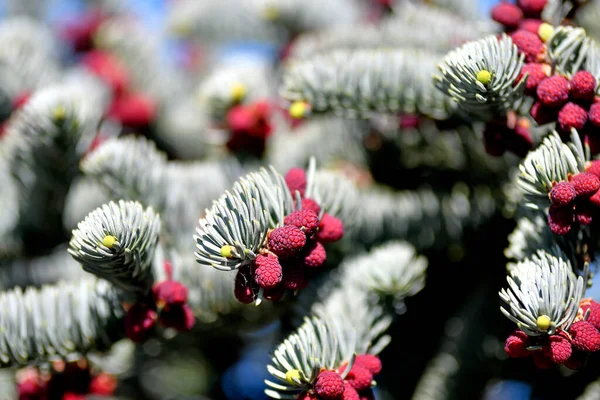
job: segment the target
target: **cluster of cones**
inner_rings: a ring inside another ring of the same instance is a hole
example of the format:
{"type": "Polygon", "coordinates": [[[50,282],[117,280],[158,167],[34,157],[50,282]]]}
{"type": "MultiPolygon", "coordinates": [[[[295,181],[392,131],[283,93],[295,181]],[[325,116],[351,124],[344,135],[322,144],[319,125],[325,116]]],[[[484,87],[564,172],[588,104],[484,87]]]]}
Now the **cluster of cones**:
{"type": "MultiPolygon", "coordinates": [[[[235,280],[234,294],[239,302],[246,304],[256,301],[262,292],[262,298],[273,301],[279,300],[284,294],[286,289],[297,291],[306,287],[311,274],[325,263],[327,254],[323,244],[334,242],[342,238],[344,231],[343,223],[332,215],[325,213],[321,216],[320,206],[313,200],[304,196],[306,188],[306,178],[304,169],[293,168],[286,174],[285,179],[289,189],[292,193],[299,192],[302,202],[299,209],[284,217],[284,226],[272,230],[268,233],[266,246],[252,262],[239,268],[235,280]]],[[[231,246],[223,246],[221,253],[226,257],[231,251],[231,246]]]]}
{"type": "Polygon", "coordinates": [[[102,11],[93,9],[75,21],[70,21],[63,26],[60,31],[62,39],[71,44],[74,51],[81,55],[80,64],[96,76],[112,89],[113,99],[106,116],[119,122],[124,126],[134,129],[140,129],[148,126],[155,120],[157,109],[155,102],[145,94],[134,90],[131,86],[131,78],[120,60],[109,52],[96,48],[95,38],[101,25],[107,20],[107,16],[102,11]]]}
{"type": "Polygon", "coordinates": [[[49,371],[42,371],[35,367],[26,367],[16,372],[18,400],[49,400],[53,399],[70,400],[85,400],[89,394],[96,397],[113,396],[118,383],[115,377],[106,373],[95,373],[89,366],[87,360],[82,359],[78,361],[66,363],[62,361],[56,361],[52,363],[49,371]]]}
{"type": "Polygon", "coordinates": [[[588,165],[587,172],[583,172],[569,177],[568,181],[555,182],[549,193],[549,197],[551,204],[548,213],[548,223],[550,228],[554,234],[563,235],[567,235],[577,223],[583,225],[590,225],[596,212],[600,206],[600,161],[593,161],[588,165]]]}
{"type": "MultiPolygon", "coordinates": [[[[553,27],[541,20],[541,14],[548,0],[520,0],[515,4],[503,2],[492,8],[492,18],[502,24],[514,43],[525,57],[525,63],[515,85],[527,76],[525,84],[525,94],[533,98],[534,102],[530,110],[530,115],[537,124],[542,125],[554,122],[557,130],[567,138],[572,128],[576,128],[589,144],[594,154],[600,151],[600,136],[597,131],[600,126],[600,97],[595,96],[597,85],[595,77],[587,71],[579,71],[570,79],[557,73],[552,74],[552,68],[547,53],[546,42],[550,39],[554,31],[553,27]]],[[[484,138],[489,154],[500,155],[507,149],[519,155],[523,155],[532,147],[528,121],[508,118],[506,125],[503,121],[490,123],[485,132],[484,138]]]]}
{"type": "MultiPolygon", "coordinates": [[[[583,366],[588,354],[600,350],[600,304],[590,299],[583,299],[580,304],[580,312],[574,323],[566,331],[558,329],[553,335],[530,336],[519,330],[514,331],[507,339],[505,343],[505,351],[511,358],[524,358],[532,355],[535,364],[538,368],[545,369],[551,368],[555,364],[561,364],[573,370],[578,370],[583,366]]],[[[537,319],[538,327],[543,330],[548,329],[551,322],[548,316],[542,315],[537,319]]]]}
{"type": "Polygon", "coordinates": [[[151,292],[145,297],[139,300],[128,308],[125,318],[125,331],[128,338],[135,342],[142,342],[146,340],[154,329],[157,323],[166,328],[172,328],[178,331],[190,331],[195,323],[195,318],[191,308],[187,305],[188,291],[184,285],[178,282],[172,280],[171,267],[169,263],[165,261],[165,268],[168,278],[164,281],[156,283],[151,292]]]}
{"type": "Polygon", "coordinates": [[[112,91],[113,96],[112,101],[107,112],[107,117],[118,122],[122,125],[134,129],[142,129],[148,126],[155,120],[157,109],[155,102],[148,96],[140,92],[135,91],[131,86],[131,79],[125,67],[118,58],[106,51],[102,50],[93,50],[84,54],[80,60],[81,65],[105,83],[112,91]]]}
{"type": "MultiPolygon", "coordinates": [[[[357,355],[353,365],[349,372],[343,377],[348,364],[343,364],[336,370],[322,370],[317,377],[312,389],[304,391],[298,395],[297,400],[369,400],[374,399],[372,391],[374,384],[373,378],[381,372],[382,366],[380,359],[376,356],[368,354],[357,355]]],[[[299,373],[296,369],[286,372],[286,379],[292,383],[294,378],[299,378],[299,373]]]]}
{"type": "MultiPolygon", "coordinates": [[[[270,121],[272,112],[272,108],[269,102],[263,100],[254,102],[249,104],[235,104],[227,111],[226,118],[226,126],[230,133],[229,139],[226,144],[228,149],[233,153],[245,152],[258,157],[262,156],[266,148],[266,140],[271,134],[273,129],[270,121]]],[[[242,86],[235,86],[232,90],[232,96],[238,103],[243,97],[242,95],[245,91],[242,86]]]]}

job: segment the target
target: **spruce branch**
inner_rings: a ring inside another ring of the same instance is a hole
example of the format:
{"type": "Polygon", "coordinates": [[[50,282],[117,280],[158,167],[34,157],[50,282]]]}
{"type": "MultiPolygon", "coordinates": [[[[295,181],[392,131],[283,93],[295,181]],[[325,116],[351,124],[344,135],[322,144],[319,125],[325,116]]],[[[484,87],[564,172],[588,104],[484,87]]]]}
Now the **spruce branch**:
{"type": "Polygon", "coordinates": [[[211,266],[223,270],[233,270],[249,263],[256,258],[257,253],[264,245],[268,229],[282,226],[284,217],[293,210],[292,197],[282,177],[272,166],[270,170],[262,169],[258,172],[251,173],[240,179],[235,183],[231,192],[227,191],[220,199],[214,202],[212,208],[206,211],[205,218],[200,218],[195,237],[197,250],[196,257],[198,263],[211,266]],[[232,246],[232,254],[226,258],[222,253],[223,246],[232,246]]]}
{"type": "Polygon", "coordinates": [[[325,321],[330,321],[338,341],[341,355],[346,357],[341,361],[350,361],[349,355],[353,353],[378,355],[391,341],[391,336],[385,334],[393,320],[392,315],[384,310],[369,293],[355,286],[340,286],[322,301],[315,304],[312,309],[312,313],[325,321]]]}
{"type": "Polygon", "coordinates": [[[549,206],[548,194],[552,188],[554,182],[569,180],[569,174],[575,174],[585,171],[585,163],[589,158],[589,150],[585,150],[577,132],[573,129],[571,135],[571,143],[564,144],[556,131],[546,137],[538,148],[530,152],[525,159],[519,166],[520,174],[517,181],[518,188],[522,191],[527,208],[539,209],[549,206]]]}
{"type": "Polygon", "coordinates": [[[137,137],[132,135],[121,138],[110,138],[85,158],[81,163],[81,169],[88,176],[100,182],[109,192],[113,198],[118,198],[136,200],[160,209],[164,206],[163,191],[167,183],[164,174],[164,169],[167,163],[167,156],[156,148],[155,143],[143,137],[137,137]]]}
{"type": "Polygon", "coordinates": [[[242,169],[237,161],[227,158],[220,160],[196,162],[167,162],[167,156],[156,148],[155,143],[142,137],[127,136],[120,138],[109,139],[87,157],[81,164],[81,168],[87,176],[102,184],[114,198],[138,201],[145,205],[150,206],[162,215],[167,240],[175,241],[187,236],[204,209],[229,186],[230,181],[241,174],[242,169]]]}
{"type": "MultiPolygon", "coordinates": [[[[531,257],[541,249],[542,250],[557,257],[561,257],[566,254],[575,254],[574,249],[571,243],[561,236],[554,235],[550,229],[546,218],[540,212],[533,215],[527,215],[522,217],[517,220],[517,225],[513,231],[508,237],[509,244],[503,254],[508,258],[519,262],[531,257]],[[564,253],[561,248],[565,249],[564,253]]],[[[516,265],[513,263],[509,263],[506,268],[510,271],[516,265]]]]}
{"type": "Polygon", "coordinates": [[[349,257],[342,262],[337,270],[333,271],[321,284],[312,286],[305,292],[301,294],[296,309],[296,314],[303,315],[311,312],[326,321],[335,321],[335,328],[342,331],[336,331],[342,350],[342,354],[346,354],[353,347],[358,354],[366,353],[379,354],[389,343],[392,337],[384,334],[392,322],[394,313],[403,313],[405,309],[403,301],[406,297],[414,295],[424,287],[427,261],[423,256],[417,256],[415,249],[407,243],[396,241],[391,241],[374,248],[370,252],[349,257]],[[394,308],[392,313],[389,309],[389,298],[394,308]]]}
{"type": "Polygon", "coordinates": [[[104,280],[83,280],[76,283],[63,283],[45,286],[40,289],[30,288],[23,291],[19,288],[6,292],[0,293],[0,305],[4,311],[0,314],[0,362],[2,366],[23,365],[58,358],[77,358],[90,351],[103,349],[111,345],[120,335],[119,319],[124,315],[116,290],[104,280]]]}
{"type": "Polygon", "coordinates": [[[588,270],[587,264],[585,264],[583,276],[576,276],[568,259],[564,254],[558,257],[540,249],[539,251],[530,258],[518,263],[511,271],[507,279],[509,288],[500,290],[500,298],[507,304],[500,309],[504,315],[516,324],[520,330],[531,336],[537,336],[545,334],[553,334],[558,329],[567,330],[574,321],[579,309],[579,304],[585,292],[588,270]],[[550,327],[546,330],[538,326],[538,319],[541,315],[550,319],[550,327]]]}
{"type": "Polygon", "coordinates": [[[305,319],[305,323],[281,343],[274,352],[271,363],[266,368],[275,380],[265,380],[266,385],[270,388],[264,391],[269,396],[275,399],[295,399],[300,391],[310,387],[316,380],[321,368],[331,370],[337,368],[344,358],[350,359],[352,354],[342,355],[340,351],[339,342],[335,334],[335,328],[330,324],[314,316],[305,319]],[[299,375],[288,380],[287,372],[297,370],[299,375]]]}
{"type": "Polygon", "coordinates": [[[49,255],[27,259],[19,258],[3,264],[0,270],[0,289],[7,290],[17,286],[22,287],[33,286],[37,287],[47,284],[53,284],[60,281],[77,281],[83,279],[89,279],[89,274],[82,270],[81,265],[72,258],[68,252],[66,245],[61,245],[53,250],[49,255]]]}
{"type": "Polygon", "coordinates": [[[454,113],[456,107],[452,100],[435,89],[431,79],[439,58],[436,54],[409,49],[397,49],[393,50],[379,49],[363,50],[338,50],[325,54],[317,54],[305,60],[293,60],[287,67],[280,92],[283,97],[290,101],[301,101],[309,103],[313,113],[332,112],[337,115],[352,117],[365,117],[373,113],[418,113],[427,115],[437,119],[445,119],[454,113]]]}
{"type": "Polygon", "coordinates": [[[333,50],[346,49],[362,49],[382,47],[391,48],[417,48],[435,52],[446,52],[461,44],[494,32],[494,27],[491,21],[467,21],[464,17],[440,8],[424,3],[403,2],[396,5],[394,15],[384,19],[376,25],[370,24],[336,26],[325,30],[307,33],[300,36],[293,45],[291,52],[291,58],[306,58],[312,56],[316,53],[325,53],[333,50]]]}
{"type": "Polygon", "coordinates": [[[55,222],[57,210],[63,209],[64,194],[78,171],[78,165],[80,157],[90,144],[103,111],[102,105],[96,103],[98,99],[89,87],[69,84],[50,87],[34,93],[28,103],[9,120],[1,151],[4,155],[18,188],[20,212],[20,227],[24,230],[46,230],[55,222]]]}
{"type": "Polygon", "coordinates": [[[59,78],[59,62],[56,56],[58,47],[53,34],[48,28],[32,19],[24,16],[5,19],[0,25],[0,46],[2,50],[0,54],[0,91],[2,110],[5,112],[12,107],[11,103],[14,98],[24,93],[37,90],[58,82],[59,78]]]}
{"type": "Polygon", "coordinates": [[[106,204],[89,214],[84,221],[80,222],[77,229],[73,231],[73,235],[69,244],[69,253],[82,265],[84,270],[109,281],[125,291],[145,294],[152,284],[151,264],[160,233],[160,217],[150,208],[144,209],[140,203],[120,200],[118,204],[113,202],[106,204]]]}
{"type": "Polygon", "coordinates": [[[470,42],[455,50],[449,52],[439,66],[439,75],[435,75],[435,82],[438,89],[454,100],[457,106],[473,119],[486,121],[496,116],[503,116],[507,111],[516,109],[522,99],[525,80],[515,83],[523,65],[524,56],[519,54],[517,47],[507,35],[503,34],[500,40],[492,35],[478,41],[470,42]],[[490,79],[481,80],[478,76],[483,70],[490,74],[490,79]]]}
{"type": "Polygon", "coordinates": [[[560,26],[555,29],[554,33],[547,43],[547,49],[548,55],[552,64],[560,74],[567,76],[570,79],[577,72],[582,69],[591,72],[597,79],[600,78],[600,70],[597,65],[600,61],[598,59],[598,47],[594,40],[587,36],[584,29],[567,26],[560,26]]]}
{"type": "Polygon", "coordinates": [[[259,9],[265,17],[277,24],[283,25],[286,29],[294,33],[317,30],[337,25],[349,25],[356,24],[366,16],[367,9],[360,1],[354,0],[330,0],[325,3],[318,0],[259,0],[259,9]]]}
{"type": "Polygon", "coordinates": [[[271,13],[268,7],[260,7],[265,0],[252,1],[240,0],[227,0],[216,2],[200,2],[193,0],[183,0],[173,4],[169,9],[167,17],[167,27],[168,31],[178,37],[190,38],[196,38],[206,43],[216,45],[220,43],[238,40],[254,40],[277,44],[281,43],[285,36],[278,27],[274,25],[270,17],[276,17],[276,13],[271,13]]]}
{"type": "Polygon", "coordinates": [[[406,242],[396,241],[390,241],[372,249],[369,253],[351,258],[340,265],[340,270],[342,286],[350,285],[364,292],[374,293],[381,297],[391,296],[397,302],[401,301],[406,297],[416,295],[425,285],[425,274],[428,263],[425,257],[417,255],[415,248],[406,242]]]}
{"type": "Polygon", "coordinates": [[[391,237],[408,241],[419,249],[445,247],[450,243],[459,243],[466,229],[476,227],[495,213],[497,205],[495,198],[489,187],[477,185],[473,190],[460,181],[448,192],[434,191],[429,188],[421,188],[415,191],[392,191],[385,187],[375,186],[361,192],[359,204],[369,204],[369,207],[361,207],[358,215],[357,228],[353,234],[363,242],[374,243],[391,237]]]}

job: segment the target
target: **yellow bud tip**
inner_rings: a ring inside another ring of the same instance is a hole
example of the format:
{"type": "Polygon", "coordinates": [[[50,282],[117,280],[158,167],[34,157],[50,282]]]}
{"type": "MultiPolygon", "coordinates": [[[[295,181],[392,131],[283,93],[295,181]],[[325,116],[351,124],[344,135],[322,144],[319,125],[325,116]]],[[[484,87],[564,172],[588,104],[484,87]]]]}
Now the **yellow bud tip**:
{"type": "Polygon", "coordinates": [[[547,42],[552,36],[554,32],[554,30],[553,26],[547,23],[543,23],[539,26],[538,30],[538,34],[541,39],[543,42],[547,42]]]}
{"type": "Polygon", "coordinates": [[[65,119],[66,115],[66,110],[64,106],[60,105],[53,110],[53,119],[56,121],[60,121],[65,119]]]}
{"type": "Polygon", "coordinates": [[[116,237],[115,237],[111,235],[108,235],[103,238],[102,243],[105,247],[109,248],[109,249],[113,247],[114,243],[117,241],[116,237]]]}
{"type": "Polygon", "coordinates": [[[289,109],[289,114],[292,118],[297,119],[301,119],[305,116],[307,111],[307,104],[301,101],[297,101],[292,103],[289,109]]]}
{"type": "Polygon", "coordinates": [[[179,21],[171,26],[171,32],[175,35],[179,37],[186,37],[190,36],[193,31],[194,26],[193,25],[192,21],[188,20],[181,20],[183,21],[179,21]]]}
{"type": "Polygon", "coordinates": [[[230,258],[234,255],[232,253],[234,248],[230,245],[223,245],[221,249],[221,255],[226,258],[230,258]]]}
{"type": "Polygon", "coordinates": [[[231,88],[231,90],[230,94],[233,101],[233,102],[237,103],[241,101],[246,95],[247,91],[245,85],[244,85],[240,83],[235,83],[231,88]]]}
{"type": "Polygon", "coordinates": [[[279,10],[276,6],[273,5],[269,5],[264,8],[263,13],[265,19],[271,21],[273,21],[278,19],[280,15],[279,10]]]}
{"type": "Polygon", "coordinates": [[[484,69],[482,69],[477,73],[476,80],[485,85],[489,83],[491,80],[492,76],[490,72],[484,69]]]}
{"type": "Polygon", "coordinates": [[[296,369],[292,370],[290,370],[286,372],[286,381],[291,384],[297,383],[295,381],[295,379],[300,381],[300,371],[296,369]]]}
{"type": "Polygon", "coordinates": [[[549,316],[546,315],[542,315],[538,317],[536,322],[537,326],[540,330],[545,331],[549,329],[551,325],[551,320],[549,316]]]}

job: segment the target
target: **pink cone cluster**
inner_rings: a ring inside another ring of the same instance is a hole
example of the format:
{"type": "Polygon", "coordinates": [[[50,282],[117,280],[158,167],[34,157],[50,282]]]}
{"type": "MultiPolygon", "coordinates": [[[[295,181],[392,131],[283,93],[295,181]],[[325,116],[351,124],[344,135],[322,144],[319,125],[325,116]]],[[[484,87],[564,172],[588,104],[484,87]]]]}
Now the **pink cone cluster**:
{"type": "Polygon", "coordinates": [[[536,101],[531,108],[530,113],[534,120],[541,125],[556,121],[556,129],[564,136],[568,137],[572,128],[577,129],[587,140],[593,152],[597,153],[600,148],[600,143],[598,139],[600,124],[600,97],[595,96],[597,85],[595,77],[587,71],[582,70],[576,73],[571,80],[559,75],[548,76],[540,80],[535,77],[529,82],[533,75],[531,73],[526,86],[527,90],[531,90],[530,94],[536,101]]]}
{"type": "MultiPolygon", "coordinates": [[[[515,4],[504,1],[492,8],[492,18],[502,24],[516,46],[525,57],[525,63],[519,76],[515,81],[515,85],[527,77],[525,84],[525,94],[535,99],[529,112],[535,122],[540,125],[555,123],[556,128],[564,138],[568,138],[573,127],[589,145],[593,154],[600,152],[600,97],[595,96],[597,85],[595,77],[588,71],[578,71],[570,80],[556,73],[552,76],[552,70],[547,53],[547,47],[538,32],[542,23],[541,14],[548,0],[520,0],[515,4]]],[[[489,155],[502,155],[506,149],[523,157],[533,144],[526,123],[519,124],[512,122],[510,116],[504,121],[491,121],[484,132],[484,143],[489,155]]]]}
{"type": "Polygon", "coordinates": [[[89,394],[97,398],[113,396],[117,386],[117,379],[108,373],[92,371],[87,361],[83,359],[78,361],[66,363],[62,361],[52,362],[50,371],[41,371],[35,367],[26,367],[16,372],[17,390],[19,400],[50,400],[54,399],[69,400],[85,400],[89,394]]]}
{"type": "Polygon", "coordinates": [[[576,370],[582,367],[589,353],[600,351],[600,304],[590,299],[583,299],[580,304],[581,315],[585,315],[589,308],[590,314],[586,320],[579,316],[567,331],[559,331],[552,335],[546,335],[535,337],[530,337],[520,330],[516,330],[505,340],[505,351],[511,358],[523,358],[531,356],[536,366],[542,369],[550,368],[555,364],[562,364],[571,369],[576,370]]]}
{"type": "MultiPolygon", "coordinates": [[[[263,290],[263,299],[274,301],[281,299],[286,289],[297,291],[307,287],[311,273],[319,268],[325,263],[327,255],[324,244],[337,241],[343,236],[344,230],[343,223],[337,218],[326,213],[320,217],[320,207],[312,198],[302,198],[301,208],[284,217],[284,226],[271,230],[267,237],[267,246],[256,258],[251,264],[239,267],[235,280],[234,294],[239,301],[245,304],[255,301],[261,289],[263,290]]],[[[293,168],[285,176],[286,183],[292,193],[298,192],[303,197],[306,189],[306,177],[303,169],[293,168]]]]}
{"type": "Polygon", "coordinates": [[[119,122],[123,125],[128,127],[137,129],[149,126],[155,119],[157,112],[157,107],[154,101],[144,94],[131,89],[131,79],[125,67],[120,60],[110,53],[102,50],[92,50],[84,55],[81,60],[82,66],[95,75],[113,90],[113,99],[107,112],[108,117],[119,122]]]}
{"type": "Polygon", "coordinates": [[[549,193],[549,197],[551,204],[548,213],[548,223],[551,230],[554,234],[561,235],[565,235],[569,233],[576,224],[585,225],[590,225],[600,203],[600,195],[597,194],[600,187],[600,181],[598,173],[600,172],[599,161],[595,161],[587,168],[595,173],[588,172],[584,172],[571,176],[569,180],[555,183],[549,193]]]}
{"type": "Polygon", "coordinates": [[[318,376],[314,384],[312,389],[300,393],[297,398],[299,400],[365,400],[374,399],[372,391],[373,379],[382,371],[382,364],[378,357],[370,354],[363,354],[357,356],[351,370],[343,379],[342,376],[347,366],[346,362],[336,370],[322,370],[318,376]]]}
{"type": "Polygon", "coordinates": [[[514,84],[519,82],[527,76],[525,84],[525,94],[533,98],[534,102],[530,110],[530,114],[536,123],[540,125],[555,123],[556,128],[565,138],[569,137],[572,128],[576,129],[588,143],[593,153],[599,153],[600,147],[600,97],[595,96],[597,85],[596,79],[589,71],[579,70],[570,80],[566,77],[558,74],[551,75],[552,68],[548,59],[546,46],[536,31],[532,32],[524,29],[520,29],[510,34],[511,38],[521,53],[525,54],[526,62],[514,84]]]}
{"type": "MultiPolygon", "coordinates": [[[[187,303],[188,291],[184,285],[171,279],[171,274],[167,273],[169,279],[155,284],[150,294],[144,298],[139,300],[128,309],[125,318],[125,326],[126,336],[130,339],[136,342],[142,342],[147,339],[155,327],[158,322],[163,327],[176,329],[178,331],[187,331],[191,330],[195,323],[195,318],[191,309],[187,303]]],[[[170,271],[170,264],[166,261],[165,270],[170,271]]]]}
{"type": "Polygon", "coordinates": [[[267,101],[258,101],[247,105],[238,104],[229,109],[226,116],[226,125],[229,130],[231,135],[227,143],[228,149],[233,152],[239,152],[243,151],[260,157],[264,152],[266,147],[266,141],[272,132],[272,125],[270,121],[272,111],[271,106],[267,101]]]}
{"type": "Polygon", "coordinates": [[[519,30],[537,33],[539,26],[543,21],[541,19],[541,14],[548,0],[520,0],[515,4],[504,1],[493,7],[491,13],[492,19],[504,26],[506,32],[510,32],[519,30]]]}

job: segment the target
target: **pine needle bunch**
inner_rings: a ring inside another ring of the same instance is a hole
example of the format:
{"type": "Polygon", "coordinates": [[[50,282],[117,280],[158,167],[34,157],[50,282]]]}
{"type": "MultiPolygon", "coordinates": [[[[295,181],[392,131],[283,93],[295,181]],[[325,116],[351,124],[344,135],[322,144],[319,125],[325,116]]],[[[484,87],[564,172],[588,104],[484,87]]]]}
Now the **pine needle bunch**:
{"type": "Polygon", "coordinates": [[[274,352],[271,364],[266,367],[276,381],[266,380],[265,382],[269,388],[264,392],[269,396],[276,399],[295,399],[301,390],[309,389],[316,381],[321,369],[334,370],[345,357],[351,357],[352,354],[342,355],[335,334],[335,328],[317,317],[306,318],[305,323],[294,333],[289,336],[274,352]]]}
{"type": "Polygon", "coordinates": [[[8,19],[0,23],[0,43],[3,49],[0,55],[0,91],[3,97],[2,102],[3,112],[6,112],[5,105],[10,112],[13,102],[17,97],[58,82],[60,69],[59,62],[56,56],[57,46],[53,32],[28,17],[21,16],[8,19]]]}
{"type": "Polygon", "coordinates": [[[324,3],[314,0],[301,1],[297,0],[262,0],[258,2],[259,8],[266,19],[283,26],[289,31],[293,33],[298,33],[308,31],[312,31],[326,27],[338,25],[350,25],[359,21],[365,17],[366,9],[360,1],[352,0],[347,1],[341,0],[334,0],[324,3]]]}
{"type": "MultiPolygon", "coordinates": [[[[517,221],[517,225],[514,230],[508,237],[509,244],[504,253],[507,258],[518,262],[530,258],[540,249],[543,249],[549,253],[557,256],[566,254],[560,249],[559,245],[566,246],[568,245],[559,237],[554,236],[543,216],[538,213],[534,215],[521,217],[517,221]]],[[[516,264],[510,263],[506,265],[509,270],[516,264]]]]}
{"type": "Polygon", "coordinates": [[[425,285],[425,273],[428,263],[425,257],[417,255],[415,248],[406,242],[390,241],[374,248],[368,254],[360,255],[343,262],[340,266],[341,286],[352,286],[363,292],[374,293],[383,298],[389,296],[397,302],[401,301],[406,297],[416,295],[425,285]]]}
{"type": "Polygon", "coordinates": [[[0,318],[0,326],[3,333],[0,343],[0,360],[3,366],[10,365],[22,365],[57,358],[66,358],[78,356],[92,350],[100,350],[106,348],[115,341],[119,334],[118,320],[123,314],[117,291],[105,281],[88,279],[75,283],[62,283],[44,286],[40,289],[29,288],[24,291],[18,288],[0,294],[0,301],[5,311],[0,318]]]}
{"type": "Polygon", "coordinates": [[[368,243],[377,243],[387,236],[408,241],[419,249],[444,246],[450,243],[460,242],[466,228],[474,228],[491,216],[496,208],[496,201],[489,187],[481,186],[476,188],[472,191],[462,184],[457,183],[450,192],[435,192],[428,188],[424,188],[414,191],[405,191],[393,192],[388,188],[377,186],[362,191],[360,203],[372,204],[373,207],[363,211],[357,223],[357,237],[368,243]]]}
{"type": "Polygon", "coordinates": [[[589,159],[576,132],[572,133],[572,142],[568,144],[563,143],[557,132],[555,132],[545,138],[541,145],[535,150],[529,153],[527,157],[519,167],[520,173],[518,184],[524,195],[524,200],[528,207],[537,208],[541,205],[549,206],[548,196],[553,186],[557,182],[569,180],[569,176],[585,171],[585,162],[589,159]]]}
{"type": "Polygon", "coordinates": [[[69,252],[82,266],[86,271],[107,280],[126,291],[146,293],[152,283],[151,264],[155,248],[157,244],[160,230],[160,219],[152,208],[144,209],[140,203],[121,201],[117,203],[112,202],[97,209],[88,215],[73,232],[73,236],[69,244],[69,252]]]}
{"type": "Polygon", "coordinates": [[[517,108],[522,98],[524,86],[522,81],[514,85],[523,65],[524,55],[519,55],[517,47],[508,36],[504,35],[499,41],[493,35],[475,42],[467,43],[458,49],[448,53],[439,67],[441,74],[436,76],[436,86],[455,100],[457,105],[472,118],[485,121],[496,115],[501,115],[507,111],[517,108]]]}
{"type": "Polygon", "coordinates": [[[143,137],[127,136],[108,139],[98,148],[86,156],[81,165],[82,171],[92,180],[99,183],[112,198],[133,200],[152,207],[164,216],[165,240],[185,240],[189,235],[189,230],[195,226],[195,220],[201,216],[207,206],[227,188],[233,179],[242,174],[242,169],[236,161],[229,159],[194,162],[167,161],[167,155],[158,149],[155,143],[143,137]]]}
{"type": "Polygon", "coordinates": [[[164,171],[167,164],[167,156],[156,148],[155,143],[144,138],[131,135],[121,138],[112,138],[105,141],[82,161],[81,169],[87,176],[96,180],[107,190],[113,198],[137,200],[160,209],[164,208],[164,193],[157,189],[164,187],[167,183],[164,171]]]}
{"type": "Polygon", "coordinates": [[[362,291],[356,287],[339,287],[323,300],[313,305],[312,312],[324,321],[335,321],[332,325],[336,329],[335,333],[340,343],[340,354],[349,354],[353,352],[359,354],[370,354],[377,355],[390,343],[391,337],[385,334],[393,320],[392,316],[376,303],[368,291],[362,291]]]}
{"type": "Polygon", "coordinates": [[[3,286],[2,289],[6,290],[17,287],[22,287],[33,286],[38,287],[63,281],[65,282],[83,280],[89,280],[90,276],[82,269],[80,264],[74,260],[67,250],[67,246],[62,245],[52,250],[50,254],[29,259],[13,259],[8,262],[4,263],[0,271],[0,281],[3,286]]]}
{"type": "Polygon", "coordinates": [[[101,105],[96,102],[97,98],[86,92],[87,87],[77,87],[69,85],[59,85],[36,92],[23,108],[13,116],[7,124],[1,151],[5,154],[9,170],[14,177],[19,195],[21,211],[20,228],[24,231],[43,230],[60,221],[60,216],[55,216],[56,210],[62,210],[64,199],[64,193],[78,172],[78,165],[80,158],[91,142],[102,112],[101,105]]]}
{"type": "Polygon", "coordinates": [[[226,271],[234,270],[253,261],[265,243],[268,230],[282,225],[284,216],[292,211],[293,207],[291,195],[281,176],[273,169],[269,171],[265,169],[258,173],[252,173],[237,181],[230,192],[226,192],[219,200],[214,203],[211,209],[206,211],[206,216],[200,220],[195,239],[197,243],[197,262],[226,271]],[[223,246],[230,246],[231,255],[223,255],[223,246]]]}
{"type": "Polygon", "coordinates": [[[356,26],[341,25],[322,31],[301,35],[292,48],[290,56],[294,58],[307,58],[316,53],[323,53],[336,49],[359,49],[383,47],[390,48],[416,48],[425,49],[432,52],[446,52],[461,44],[481,37],[494,31],[493,25],[486,21],[471,23],[461,16],[449,11],[423,3],[400,3],[395,6],[394,15],[384,19],[377,25],[368,24],[356,26]]]}
{"type": "Polygon", "coordinates": [[[270,43],[279,43],[282,39],[280,29],[273,25],[267,8],[262,8],[262,0],[243,1],[239,0],[229,0],[218,2],[199,2],[191,0],[186,0],[172,4],[168,10],[167,25],[169,32],[179,37],[188,37],[195,38],[209,44],[217,44],[233,40],[248,39],[270,43]]]}
{"type": "Polygon", "coordinates": [[[530,258],[516,265],[507,279],[510,289],[502,289],[499,296],[507,305],[500,308],[504,315],[516,324],[520,330],[531,336],[539,336],[547,333],[552,334],[559,329],[567,331],[575,319],[579,308],[579,303],[585,292],[586,275],[577,277],[573,271],[569,261],[563,256],[557,257],[540,250],[530,258]],[[550,319],[547,327],[545,318],[539,319],[543,316],[550,319]]]}
{"type": "Polygon", "coordinates": [[[600,77],[600,71],[597,66],[598,60],[598,45],[593,39],[586,35],[585,30],[581,28],[567,27],[558,27],[548,41],[548,55],[553,64],[560,73],[571,79],[575,73],[580,70],[585,70],[590,71],[598,80],[600,77]]]}
{"type": "Polygon", "coordinates": [[[337,115],[348,117],[364,117],[374,113],[419,113],[439,119],[446,119],[455,113],[456,107],[453,101],[435,89],[430,79],[440,58],[436,54],[412,49],[360,49],[358,50],[337,50],[324,54],[317,54],[309,58],[290,61],[284,75],[280,93],[286,99],[292,102],[304,102],[308,104],[312,113],[332,112],[337,115]]]}

